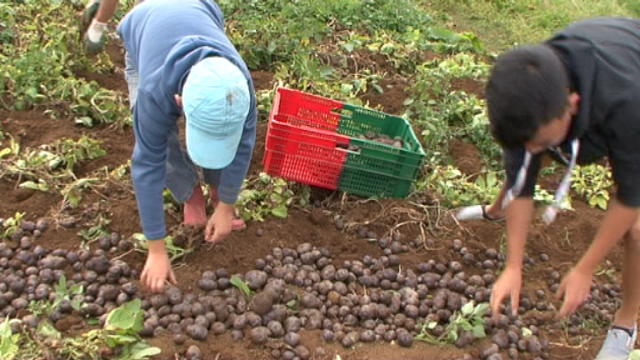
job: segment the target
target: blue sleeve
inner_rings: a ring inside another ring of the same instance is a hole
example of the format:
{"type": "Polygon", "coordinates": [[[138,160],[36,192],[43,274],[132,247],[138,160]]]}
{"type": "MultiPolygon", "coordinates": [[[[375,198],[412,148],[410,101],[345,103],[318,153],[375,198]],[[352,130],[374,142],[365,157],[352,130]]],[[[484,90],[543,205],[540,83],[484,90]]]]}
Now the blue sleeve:
{"type": "Polygon", "coordinates": [[[221,175],[220,182],[218,186],[218,196],[221,201],[228,204],[232,204],[236,202],[239,193],[251,162],[252,154],[255,145],[256,129],[256,107],[253,103],[251,109],[244,127],[243,132],[236,155],[231,164],[222,170],[221,175]]]}
{"type": "Polygon", "coordinates": [[[143,231],[147,239],[154,240],[163,238],[166,234],[163,204],[163,192],[166,180],[166,166],[167,140],[172,127],[177,126],[171,117],[159,111],[160,108],[152,96],[142,89],[138,89],[138,96],[133,112],[133,126],[135,137],[135,144],[132,159],[131,168],[139,215],[142,222],[143,231]]]}
{"type": "Polygon", "coordinates": [[[224,15],[221,9],[217,3],[213,1],[209,2],[206,2],[205,5],[211,7],[209,8],[213,16],[213,19],[216,24],[220,30],[224,31],[224,15]]]}

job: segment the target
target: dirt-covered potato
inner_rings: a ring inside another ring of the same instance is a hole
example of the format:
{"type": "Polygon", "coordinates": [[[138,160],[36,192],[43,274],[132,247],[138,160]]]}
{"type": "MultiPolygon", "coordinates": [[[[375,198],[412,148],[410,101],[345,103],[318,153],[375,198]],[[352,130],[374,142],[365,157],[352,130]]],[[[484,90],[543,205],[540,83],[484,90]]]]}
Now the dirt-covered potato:
{"type": "Polygon", "coordinates": [[[253,296],[249,305],[249,309],[250,309],[257,314],[262,316],[268,313],[272,309],[274,301],[274,296],[272,292],[268,291],[261,291],[253,296]]]}
{"type": "Polygon", "coordinates": [[[281,322],[273,320],[268,322],[267,327],[270,331],[272,337],[282,337],[285,333],[284,329],[281,322]]]}
{"type": "Polygon", "coordinates": [[[188,360],[199,360],[203,359],[202,354],[202,353],[199,347],[195,345],[191,345],[187,350],[185,355],[188,360]]]}
{"type": "Polygon", "coordinates": [[[195,340],[203,341],[206,339],[208,332],[206,328],[200,325],[194,324],[193,324],[186,327],[186,332],[189,336],[195,340]]]}
{"type": "Polygon", "coordinates": [[[259,345],[266,343],[270,335],[270,330],[266,327],[261,326],[251,329],[250,334],[250,338],[253,343],[259,345]]]}
{"type": "Polygon", "coordinates": [[[353,346],[360,340],[359,337],[360,337],[358,332],[353,331],[348,333],[342,338],[341,343],[345,348],[349,348],[353,346]]]}
{"type": "Polygon", "coordinates": [[[244,279],[252,290],[258,290],[262,288],[266,284],[268,276],[264,271],[256,270],[252,270],[247,272],[244,279]]]}
{"type": "Polygon", "coordinates": [[[494,354],[496,354],[498,353],[500,349],[498,345],[494,343],[491,344],[491,345],[484,349],[481,353],[481,358],[485,359],[489,357],[494,354]]]}

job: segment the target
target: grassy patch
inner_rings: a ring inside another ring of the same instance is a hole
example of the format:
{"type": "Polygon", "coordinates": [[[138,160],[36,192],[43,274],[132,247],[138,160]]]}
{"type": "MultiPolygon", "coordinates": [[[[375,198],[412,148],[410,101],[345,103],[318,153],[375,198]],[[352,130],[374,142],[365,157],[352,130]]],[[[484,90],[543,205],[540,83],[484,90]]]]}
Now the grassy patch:
{"type": "Polygon", "coordinates": [[[588,17],[616,15],[621,16],[640,16],[640,2],[629,0],[604,0],[600,1],[586,0],[493,0],[479,1],[467,0],[461,1],[451,0],[429,1],[429,5],[437,12],[435,18],[458,30],[471,31],[482,35],[482,39],[488,49],[492,51],[501,51],[515,44],[530,43],[543,40],[565,26],[574,21],[588,17]]]}

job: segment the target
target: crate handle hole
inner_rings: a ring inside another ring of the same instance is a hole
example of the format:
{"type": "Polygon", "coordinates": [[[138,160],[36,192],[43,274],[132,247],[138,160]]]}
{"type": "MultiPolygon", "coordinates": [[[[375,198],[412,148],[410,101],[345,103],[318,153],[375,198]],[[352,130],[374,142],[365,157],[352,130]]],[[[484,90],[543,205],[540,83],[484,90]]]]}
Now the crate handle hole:
{"type": "Polygon", "coordinates": [[[361,150],[359,146],[355,145],[351,145],[343,143],[337,143],[335,147],[343,150],[349,153],[359,155],[361,152],[361,150]]]}

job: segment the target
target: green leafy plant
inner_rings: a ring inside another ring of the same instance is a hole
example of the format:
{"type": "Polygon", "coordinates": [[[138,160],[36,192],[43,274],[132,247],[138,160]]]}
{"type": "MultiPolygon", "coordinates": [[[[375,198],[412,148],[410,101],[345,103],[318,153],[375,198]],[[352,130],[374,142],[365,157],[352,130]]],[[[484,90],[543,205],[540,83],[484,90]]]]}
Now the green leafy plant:
{"type": "Polygon", "coordinates": [[[420,332],[415,338],[417,340],[435,344],[451,344],[456,342],[460,335],[461,331],[470,331],[475,338],[482,338],[486,337],[484,326],[484,317],[489,311],[489,303],[480,303],[476,305],[471,301],[463,305],[460,311],[455,311],[441,336],[433,336],[429,331],[434,329],[439,324],[434,321],[424,323],[420,332]]]}
{"type": "Polygon", "coordinates": [[[65,201],[74,208],[78,206],[82,199],[84,190],[95,186],[99,183],[100,179],[96,178],[80,178],[65,184],[60,191],[63,197],[64,202],[65,201]]]}
{"type": "Polygon", "coordinates": [[[50,163],[50,168],[55,169],[63,165],[67,171],[72,171],[78,162],[86,160],[92,160],[103,156],[107,153],[101,146],[102,141],[83,135],[77,140],[67,138],[58,141],[51,146],[52,150],[57,157],[50,163]]]}
{"type": "Polygon", "coordinates": [[[161,352],[159,348],[150,346],[142,342],[138,334],[143,329],[144,311],[142,308],[140,299],[136,299],[126,303],[110,312],[107,317],[105,325],[106,337],[107,346],[114,347],[122,346],[122,350],[118,357],[120,359],[145,359],[151,356],[157,355],[161,352]]]}
{"type": "Polygon", "coordinates": [[[272,177],[263,172],[256,177],[250,177],[244,180],[244,188],[240,193],[236,204],[241,217],[248,220],[264,221],[267,216],[275,216],[281,218],[287,218],[289,206],[296,204],[303,206],[308,205],[310,193],[309,188],[305,186],[301,187],[297,196],[294,190],[294,186],[281,178],[272,177]]]}
{"type": "Polygon", "coordinates": [[[96,354],[105,345],[116,350],[114,359],[123,360],[144,360],[161,353],[160,349],[156,347],[152,347],[142,340],[138,334],[143,327],[144,311],[141,307],[141,302],[138,298],[120,306],[112,310],[107,316],[104,327],[105,328],[92,330],[78,337],[68,338],[63,339],[62,353],[70,358],[82,358],[88,354],[96,354]]]}
{"type": "Polygon", "coordinates": [[[66,278],[63,274],[59,279],[58,283],[54,287],[55,297],[53,301],[43,300],[31,301],[29,305],[29,310],[35,315],[39,315],[43,314],[48,315],[52,313],[59,306],[62,301],[68,301],[74,310],[79,311],[82,305],[82,297],[77,295],[83,295],[83,285],[75,284],[68,286],[66,280],[66,278]]]}
{"type": "Polygon", "coordinates": [[[2,223],[2,238],[9,238],[20,228],[22,220],[26,214],[23,212],[16,212],[13,217],[5,219],[2,223]]]}
{"type": "Polygon", "coordinates": [[[466,205],[482,203],[486,203],[494,200],[498,193],[502,184],[501,180],[502,176],[498,173],[491,171],[481,174],[473,181],[469,177],[464,175],[460,170],[452,166],[435,166],[429,175],[423,179],[418,184],[418,189],[427,189],[437,195],[445,205],[455,207],[466,205]]]}
{"type": "Polygon", "coordinates": [[[596,207],[606,211],[610,197],[609,190],[613,185],[611,169],[598,164],[591,164],[589,165],[576,167],[573,172],[573,180],[571,188],[580,196],[586,199],[588,203],[591,207],[596,207]]]}
{"type": "MultiPolygon", "coordinates": [[[[163,241],[165,242],[165,247],[167,252],[169,256],[169,260],[172,262],[192,252],[193,252],[193,248],[183,248],[174,244],[174,236],[166,236],[163,241]]],[[[136,250],[143,253],[148,253],[148,241],[145,236],[141,233],[135,233],[131,236],[134,241],[134,245],[136,250]]]]}
{"type": "Polygon", "coordinates": [[[249,288],[248,284],[239,277],[236,275],[232,275],[230,279],[230,283],[241,291],[245,297],[249,299],[253,296],[254,292],[249,288]]]}
{"type": "Polygon", "coordinates": [[[9,146],[0,151],[0,176],[5,175],[13,176],[25,180],[20,186],[44,191],[53,188],[63,188],[65,197],[80,185],[84,185],[91,180],[80,181],[75,177],[74,169],[79,162],[98,158],[107,154],[101,146],[101,141],[83,135],[77,140],[67,138],[61,139],[49,145],[43,145],[37,148],[29,148],[21,149],[11,138],[9,146]],[[69,185],[64,185],[65,180],[74,179],[77,183],[69,185]]]}
{"type": "Polygon", "coordinates": [[[10,322],[13,321],[6,317],[0,324],[0,358],[8,360],[12,360],[16,358],[19,352],[20,346],[20,334],[13,334],[10,322]]]}
{"type": "Polygon", "coordinates": [[[107,228],[108,224],[111,222],[104,214],[100,213],[95,220],[95,225],[94,225],[87,229],[86,228],[79,231],[78,234],[84,241],[85,245],[89,243],[94,241],[103,236],[109,236],[109,232],[107,228]]]}

